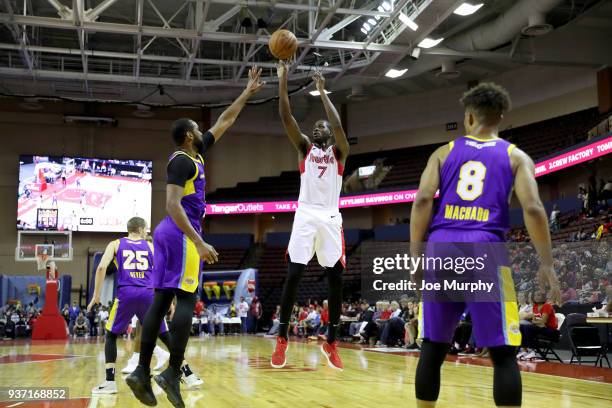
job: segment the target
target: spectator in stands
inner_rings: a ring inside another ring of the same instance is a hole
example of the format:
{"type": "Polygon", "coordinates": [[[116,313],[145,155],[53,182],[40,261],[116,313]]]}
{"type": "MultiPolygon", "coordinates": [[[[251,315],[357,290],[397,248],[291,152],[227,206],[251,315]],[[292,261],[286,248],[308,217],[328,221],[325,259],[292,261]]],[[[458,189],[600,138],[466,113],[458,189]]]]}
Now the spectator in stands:
{"type": "Polygon", "coordinates": [[[466,310],[462,315],[458,324],[455,330],[450,349],[449,354],[456,355],[465,350],[468,351],[473,352],[469,343],[470,339],[472,335],[472,327],[471,316],[466,310]],[[470,350],[466,350],[466,349],[470,348],[470,350]]]}
{"type": "Polygon", "coordinates": [[[99,322],[98,317],[98,305],[96,305],[88,312],[87,313],[87,318],[89,322],[89,336],[93,337],[98,336],[98,326],[99,322]]]}
{"type": "Polygon", "coordinates": [[[67,326],[70,322],[69,309],[69,305],[67,304],[65,304],[63,308],[61,313],[66,322],[67,326]]]}
{"type": "Polygon", "coordinates": [[[609,179],[605,184],[603,178],[600,183],[604,185],[600,189],[599,196],[600,200],[607,200],[612,199],[612,180],[609,179]]]}
{"type": "Polygon", "coordinates": [[[249,310],[249,306],[244,297],[245,296],[241,296],[240,299],[240,303],[238,307],[238,316],[240,317],[241,321],[241,333],[246,335],[247,331],[247,319],[249,310]]]}
{"type": "MultiPolygon", "coordinates": [[[[520,329],[522,336],[522,346],[532,349],[536,347],[537,337],[552,337],[558,329],[557,324],[557,320],[553,306],[546,299],[546,295],[543,291],[539,290],[532,295],[533,302],[532,315],[527,317],[531,324],[524,324],[520,325],[520,329]]],[[[528,360],[537,356],[533,350],[524,354],[519,352],[518,358],[528,360]]]]}
{"type": "Polygon", "coordinates": [[[558,231],[559,229],[559,218],[560,212],[557,205],[555,203],[551,212],[549,223],[551,232],[554,233],[558,231]]]}
{"type": "Polygon", "coordinates": [[[587,199],[588,201],[588,194],[583,184],[580,184],[578,189],[579,189],[577,198],[582,202],[582,206],[581,210],[582,214],[587,214],[588,210],[587,199]]]}
{"type": "Polygon", "coordinates": [[[561,289],[562,295],[561,300],[563,305],[569,302],[574,303],[576,303],[577,299],[578,299],[576,290],[572,287],[568,286],[568,284],[566,281],[562,281],[561,284],[561,289]]]}
{"type": "Polygon", "coordinates": [[[87,338],[89,330],[87,320],[84,315],[82,311],[79,311],[79,312],[75,320],[73,328],[73,333],[74,337],[79,337],[86,336],[87,338]]]}
{"type": "Polygon", "coordinates": [[[272,325],[269,331],[268,330],[267,336],[275,337],[278,334],[280,325],[280,305],[277,305],[276,309],[272,316],[272,325]]]}
{"type": "Polygon", "coordinates": [[[196,302],[194,308],[194,315],[199,318],[200,317],[202,313],[204,308],[204,304],[200,297],[198,296],[196,296],[196,302]]]}
{"type": "Polygon", "coordinates": [[[381,345],[389,347],[392,347],[400,345],[405,337],[405,324],[410,318],[410,303],[407,297],[403,296],[400,300],[400,304],[395,301],[391,302],[391,306],[394,311],[389,319],[383,327],[381,331],[380,340],[381,345]]]}
{"type": "Polygon", "coordinates": [[[78,306],[76,301],[73,301],[73,305],[69,308],[69,330],[70,334],[74,334],[73,330],[75,322],[81,311],[79,306],[78,306]]]}
{"type": "Polygon", "coordinates": [[[262,305],[257,296],[255,296],[252,302],[250,308],[251,324],[250,333],[256,334],[259,329],[259,325],[261,317],[262,317],[263,311],[262,305]]]}
{"type": "Polygon", "coordinates": [[[317,307],[311,304],[309,308],[309,312],[306,318],[302,323],[303,327],[304,336],[307,337],[316,333],[320,324],[320,314],[317,307]]]}
{"type": "Polygon", "coordinates": [[[215,303],[208,308],[208,318],[209,330],[208,332],[210,336],[214,336],[216,333],[221,336],[225,335],[224,329],[223,316],[219,307],[215,303]]]}
{"type": "Polygon", "coordinates": [[[317,337],[325,341],[327,337],[327,333],[329,325],[329,310],[328,301],[324,300],[322,304],[323,305],[320,311],[320,324],[319,328],[317,332],[317,337]]]}
{"type": "Polygon", "coordinates": [[[587,196],[587,213],[589,217],[594,217],[597,206],[598,200],[598,192],[596,180],[595,176],[591,175],[589,178],[589,182],[587,196]]]}
{"type": "Polygon", "coordinates": [[[104,335],[105,333],[105,326],[109,316],[109,313],[106,307],[107,306],[102,305],[99,310],[98,314],[98,318],[99,326],[100,326],[99,331],[100,335],[104,335]]]}
{"type": "Polygon", "coordinates": [[[364,325],[362,324],[366,321],[364,319],[366,315],[365,312],[369,309],[369,305],[366,300],[362,300],[359,306],[359,310],[356,316],[358,321],[350,323],[349,330],[349,335],[357,339],[359,338],[359,334],[364,325]]]}

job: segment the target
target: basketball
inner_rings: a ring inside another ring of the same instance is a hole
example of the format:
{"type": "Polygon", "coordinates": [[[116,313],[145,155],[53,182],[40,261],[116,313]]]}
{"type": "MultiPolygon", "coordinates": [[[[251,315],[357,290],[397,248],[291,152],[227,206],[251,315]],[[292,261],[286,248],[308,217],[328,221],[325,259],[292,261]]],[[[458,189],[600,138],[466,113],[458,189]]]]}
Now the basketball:
{"type": "Polygon", "coordinates": [[[298,44],[297,39],[293,33],[288,30],[282,29],[276,31],[271,37],[268,44],[269,49],[273,56],[280,60],[287,60],[291,58],[295,53],[297,49],[298,44]]]}

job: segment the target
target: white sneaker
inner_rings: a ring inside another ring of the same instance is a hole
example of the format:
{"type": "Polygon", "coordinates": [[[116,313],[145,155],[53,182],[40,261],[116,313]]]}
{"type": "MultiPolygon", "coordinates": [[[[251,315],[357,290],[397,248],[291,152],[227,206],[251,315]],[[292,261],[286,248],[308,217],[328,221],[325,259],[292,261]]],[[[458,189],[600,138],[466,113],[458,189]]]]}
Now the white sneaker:
{"type": "Polygon", "coordinates": [[[134,353],[130,358],[127,363],[127,365],[123,368],[121,372],[124,374],[131,374],[136,368],[138,364],[139,358],[139,353],[134,353]]]}
{"type": "Polygon", "coordinates": [[[93,388],[92,390],[92,394],[116,394],[117,392],[117,386],[115,381],[105,381],[98,386],[93,388]]]}
{"type": "Polygon", "coordinates": [[[154,353],[157,360],[157,364],[155,366],[152,370],[154,371],[158,371],[160,370],[165,366],[169,359],[170,355],[170,353],[164,350],[158,346],[155,347],[154,353]]]}
{"type": "Polygon", "coordinates": [[[527,353],[526,351],[523,351],[517,354],[517,358],[518,360],[522,360],[527,353]]]}
{"type": "Polygon", "coordinates": [[[192,375],[187,376],[183,376],[181,377],[181,381],[185,384],[188,389],[196,388],[204,383],[202,379],[201,379],[194,373],[190,374],[192,375]]]}
{"type": "Polygon", "coordinates": [[[533,359],[537,357],[537,355],[534,350],[530,351],[525,355],[523,357],[524,360],[529,360],[533,359]]]}

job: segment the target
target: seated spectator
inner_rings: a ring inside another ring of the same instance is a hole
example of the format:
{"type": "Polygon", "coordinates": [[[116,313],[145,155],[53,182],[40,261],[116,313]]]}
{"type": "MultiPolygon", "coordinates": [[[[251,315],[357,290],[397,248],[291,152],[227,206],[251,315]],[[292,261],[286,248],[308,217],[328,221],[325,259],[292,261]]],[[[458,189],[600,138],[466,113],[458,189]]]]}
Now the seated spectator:
{"type": "Polygon", "coordinates": [[[322,305],[323,305],[320,311],[320,325],[317,331],[316,335],[318,339],[326,340],[328,331],[329,323],[329,314],[328,301],[324,300],[322,305]]]}
{"type": "MultiPolygon", "coordinates": [[[[545,293],[539,290],[533,293],[533,306],[531,316],[526,316],[531,324],[521,324],[520,329],[522,336],[522,346],[531,349],[535,348],[538,337],[553,337],[558,329],[557,324],[557,320],[554,309],[551,303],[547,302],[545,293]]],[[[519,353],[518,358],[528,360],[536,357],[536,352],[532,350],[528,352],[519,353]]]]}
{"type": "Polygon", "coordinates": [[[67,326],[70,322],[69,311],[69,305],[67,304],[65,304],[63,308],[61,313],[63,318],[65,319],[67,326]]]}
{"type": "Polygon", "coordinates": [[[280,305],[277,305],[276,310],[273,314],[272,317],[272,325],[270,329],[267,334],[269,336],[275,336],[278,334],[280,325],[280,305]]]}
{"type": "Polygon", "coordinates": [[[470,314],[466,311],[462,315],[453,336],[450,349],[449,354],[456,355],[462,352],[473,353],[474,350],[472,348],[469,344],[470,339],[472,335],[472,325],[471,318],[470,314]]]}
{"type": "Polygon", "coordinates": [[[578,298],[577,293],[575,289],[571,287],[570,288],[565,280],[561,284],[561,304],[565,304],[569,302],[574,303],[576,303],[578,298]]]}
{"type": "Polygon", "coordinates": [[[405,295],[403,296],[398,304],[396,301],[391,302],[391,309],[398,308],[392,314],[391,318],[386,323],[381,330],[380,341],[381,345],[389,347],[401,346],[404,342],[405,334],[405,325],[412,317],[412,304],[405,295]]]}
{"type": "Polygon", "coordinates": [[[79,311],[79,313],[74,323],[73,330],[73,334],[75,337],[79,337],[88,336],[89,329],[87,320],[84,315],[82,311],[79,311]]]}
{"type": "Polygon", "coordinates": [[[359,310],[356,316],[358,321],[352,322],[349,326],[349,335],[359,339],[359,334],[365,326],[364,316],[366,311],[370,308],[368,303],[366,300],[362,300],[359,305],[359,310]]]}
{"type": "Polygon", "coordinates": [[[208,313],[208,318],[209,332],[208,332],[210,336],[214,336],[216,332],[219,336],[224,336],[225,332],[224,330],[223,315],[221,309],[218,305],[214,304],[207,309],[208,313]]]}
{"type": "Polygon", "coordinates": [[[316,332],[320,324],[320,314],[317,309],[314,305],[310,305],[308,314],[306,318],[302,321],[304,337],[305,336],[307,337],[316,332]]]}

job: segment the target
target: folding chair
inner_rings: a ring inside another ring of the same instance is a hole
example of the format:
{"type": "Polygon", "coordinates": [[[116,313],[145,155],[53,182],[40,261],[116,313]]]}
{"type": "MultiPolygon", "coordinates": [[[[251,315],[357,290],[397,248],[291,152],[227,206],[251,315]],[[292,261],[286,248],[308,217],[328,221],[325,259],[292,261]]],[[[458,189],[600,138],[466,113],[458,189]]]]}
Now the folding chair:
{"type": "Polygon", "coordinates": [[[542,359],[546,361],[550,361],[549,356],[552,356],[556,360],[563,364],[563,361],[553,348],[557,343],[558,345],[561,335],[561,327],[565,320],[565,316],[560,313],[555,313],[557,320],[557,330],[553,334],[547,335],[539,335],[536,339],[535,351],[539,354],[542,359]]]}
{"type": "Polygon", "coordinates": [[[602,344],[600,339],[599,330],[595,327],[586,323],[586,315],[577,313],[574,313],[567,316],[568,326],[569,340],[572,352],[570,364],[572,364],[575,358],[580,366],[582,362],[589,363],[594,363],[594,365],[603,367],[603,360],[607,362],[608,367],[610,367],[610,362],[607,356],[607,351],[606,346],[602,344]],[[595,360],[584,361],[582,357],[590,357],[595,360]]]}

